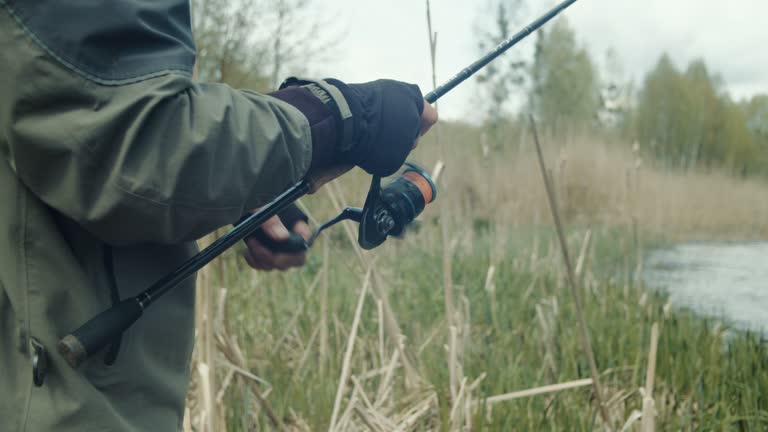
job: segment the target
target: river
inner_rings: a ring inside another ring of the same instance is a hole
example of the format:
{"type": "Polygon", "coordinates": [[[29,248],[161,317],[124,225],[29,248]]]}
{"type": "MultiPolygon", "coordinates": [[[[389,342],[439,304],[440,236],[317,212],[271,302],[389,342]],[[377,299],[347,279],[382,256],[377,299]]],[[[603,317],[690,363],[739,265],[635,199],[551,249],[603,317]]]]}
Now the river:
{"type": "Polygon", "coordinates": [[[761,330],[768,333],[768,242],[734,243],[710,243],[698,242],[682,244],[652,252],[647,259],[643,279],[647,286],[668,291],[670,295],[673,306],[690,308],[700,313],[711,316],[722,317],[735,326],[744,329],[761,330]]]}

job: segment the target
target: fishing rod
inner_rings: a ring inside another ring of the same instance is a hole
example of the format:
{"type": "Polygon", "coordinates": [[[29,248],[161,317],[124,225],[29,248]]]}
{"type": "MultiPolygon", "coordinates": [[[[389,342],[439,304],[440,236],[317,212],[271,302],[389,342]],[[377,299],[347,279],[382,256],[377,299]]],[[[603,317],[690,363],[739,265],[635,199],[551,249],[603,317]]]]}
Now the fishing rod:
{"type": "MultiPolygon", "coordinates": [[[[88,321],[77,329],[63,337],[57,344],[58,351],[72,368],[76,368],[89,357],[120,337],[143,313],[146,309],[163,295],[188,278],[238,242],[253,236],[266,221],[312,190],[310,182],[306,179],[297,183],[251,215],[237,223],[231,230],[136,296],[121,301],[88,321]]],[[[344,220],[351,220],[359,223],[358,242],[363,249],[372,249],[382,244],[388,237],[401,235],[409,224],[436,198],[437,189],[433,180],[424,170],[407,162],[401,175],[382,188],[380,176],[373,176],[363,208],[346,208],[336,217],[320,225],[308,242],[290,240],[285,246],[275,242],[271,245],[276,252],[294,252],[303,251],[310,247],[320,232],[344,220]]],[[[424,100],[432,104],[471,76],[578,0],[566,0],[527,26],[515,35],[499,44],[495,49],[461,71],[449,80],[426,95],[424,100]]]]}
{"type": "Polygon", "coordinates": [[[545,24],[578,0],[566,0],[561,3],[511,37],[503,41],[495,48],[490,52],[478,60],[466,67],[445,83],[439,86],[425,96],[425,100],[431,104],[486,66],[492,61],[545,24]]]}

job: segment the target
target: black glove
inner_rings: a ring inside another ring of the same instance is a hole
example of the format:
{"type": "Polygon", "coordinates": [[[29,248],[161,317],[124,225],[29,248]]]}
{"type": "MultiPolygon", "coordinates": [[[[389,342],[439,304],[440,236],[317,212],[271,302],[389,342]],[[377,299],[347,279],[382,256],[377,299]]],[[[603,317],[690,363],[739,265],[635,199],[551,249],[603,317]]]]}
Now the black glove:
{"type": "Polygon", "coordinates": [[[360,84],[346,84],[334,79],[325,80],[335,86],[341,91],[348,103],[353,116],[354,128],[352,145],[347,149],[341,149],[347,160],[364,169],[371,174],[382,176],[392,175],[402,166],[417,140],[421,126],[421,116],[424,106],[424,100],[418,85],[389,80],[381,80],[360,84]]]}
{"type": "Polygon", "coordinates": [[[391,80],[380,80],[359,84],[347,84],[335,79],[327,79],[323,81],[304,81],[292,78],[284,83],[279,91],[269,94],[298,108],[308,119],[312,133],[313,157],[309,172],[318,173],[343,165],[357,165],[374,175],[385,176],[393,174],[402,166],[415,143],[421,128],[421,115],[425,104],[419,86],[391,80]],[[329,84],[333,91],[338,91],[344,100],[340,101],[327,91],[329,84]]]}

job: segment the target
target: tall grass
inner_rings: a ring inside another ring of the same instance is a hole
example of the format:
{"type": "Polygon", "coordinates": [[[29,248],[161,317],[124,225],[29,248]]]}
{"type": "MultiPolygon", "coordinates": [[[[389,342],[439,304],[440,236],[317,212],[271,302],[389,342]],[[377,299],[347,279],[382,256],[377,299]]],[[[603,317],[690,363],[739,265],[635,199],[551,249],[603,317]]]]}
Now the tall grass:
{"type": "MultiPolygon", "coordinates": [[[[583,225],[588,224],[614,226],[625,224],[632,218],[646,231],[661,235],[678,234],[682,237],[715,236],[747,238],[768,236],[768,204],[765,180],[735,178],[716,171],[690,171],[682,173],[668,170],[643,157],[644,150],[638,146],[599,137],[576,135],[568,138],[543,137],[544,151],[557,186],[564,219],[569,224],[583,225]]],[[[526,135],[521,139],[512,139],[484,158],[478,130],[472,127],[445,123],[442,136],[452,141],[446,144],[451,148],[444,179],[447,192],[440,197],[451,202],[452,209],[463,219],[485,218],[517,225],[526,225],[539,219],[547,221],[548,209],[532,142],[526,135]]],[[[417,159],[434,164],[428,140],[416,150],[417,159]]]]}
{"type": "MultiPolygon", "coordinates": [[[[441,213],[435,208],[426,210],[421,228],[368,253],[356,247],[354,226],[339,227],[320,238],[304,268],[286,273],[252,273],[233,251],[201,274],[198,296],[197,340],[185,429],[198,431],[225,430],[376,430],[595,430],[603,427],[589,377],[589,365],[579,341],[576,313],[548,213],[546,198],[530,141],[520,140],[482,156],[480,132],[472,127],[445,123],[441,136],[447,148],[440,195],[451,220],[449,242],[442,242],[441,213]],[[446,316],[443,267],[445,251],[452,261],[453,316],[446,316]]],[[[729,330],[728,325],[670,307],[665,294],[645,290],[636,277],[645,249],[656,242],[698,237],[768,238],[768,187],[756,181],[734,179],[715,173],[670,173],[652,166],[628,145],[583,137],[560,141],[548,136],[543,143],[563,216],[569,249],[579,252],[575,271],[601,380],[604,403],[613,429],[639,430],[651,423],[659,430],[766,430],[768,423],[768,345],[760,335],[729,330]],[[655,344],[652,337],[654,322],[659,330],[655,344]]],[[[304,202],[316,220],[328,217],[346,203],[362,205],[367,179],[354,172],[304,202]]],[[[427,138],[415,152],[430,167],[436,161],[427,138]]]]}

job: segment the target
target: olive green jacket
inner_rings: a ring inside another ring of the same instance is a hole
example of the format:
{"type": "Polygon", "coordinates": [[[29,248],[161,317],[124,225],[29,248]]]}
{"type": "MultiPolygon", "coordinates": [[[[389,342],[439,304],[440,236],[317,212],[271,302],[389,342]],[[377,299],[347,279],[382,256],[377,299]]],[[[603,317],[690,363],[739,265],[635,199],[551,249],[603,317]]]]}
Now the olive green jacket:
{"type": "Polygon", "coordinates": [[[308,121],[296,108],[268,96],[215,84],[193,83],[189,68],[157,70],[124,79],[101,79],[67,60],[33,29],[32,23],[7,0],[0,0],[0,431],[178,431],[182,421],[193,338],[194,281],[189,281],[162,298],[125,334],[113,365],[105,365],[106,350],[93,356],[77,370],[71,369],[56,351],[57,340],[121,298],[135,295],[196,251],[194,240],[214,229],[235,222],[244,211],[259,206],[304,176],[311,161],[311,141],[308,121]],[[32,339],[46,347],[48,364],[43,386],[32,384],[32,339]]]}

